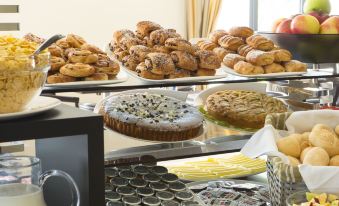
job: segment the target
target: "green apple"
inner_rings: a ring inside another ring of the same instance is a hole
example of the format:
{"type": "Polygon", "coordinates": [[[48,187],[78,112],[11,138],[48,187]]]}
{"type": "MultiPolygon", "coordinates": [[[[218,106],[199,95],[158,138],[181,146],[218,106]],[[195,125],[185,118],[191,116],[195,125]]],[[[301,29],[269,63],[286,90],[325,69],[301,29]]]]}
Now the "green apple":
{"type": "Polygon", "coordinates": [[[330,0],[306,0],[304,4],[304,7],[303,12],[307,14],[315,11],[320,12],[327,13],[325,14],[330,14],[331,10],[331,5],[330,0]]]}

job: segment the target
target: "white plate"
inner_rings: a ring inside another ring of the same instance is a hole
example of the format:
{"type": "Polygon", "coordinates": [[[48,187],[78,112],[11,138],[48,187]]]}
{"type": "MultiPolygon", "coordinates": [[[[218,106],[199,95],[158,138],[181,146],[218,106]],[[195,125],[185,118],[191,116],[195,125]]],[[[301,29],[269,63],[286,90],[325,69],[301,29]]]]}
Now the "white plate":
{"type": "Polygon", "coordinates": [[[232,69],[224,65],[222,65],[222,71],[223,69],[226,73],[242,77],[254,78],[258,78],[263,77],[261,78],[276,77],[281,77],[296,76],[300,76],[307,73],[308,72],[286,72],[274,73],[264,74],[250,75],[246,75],[240,74],[236,72],[232,69]]]}
{"type": "Polygon", "coordinates": [[[14,113],[0,114],[0,120],[8,120],[26,117],[38,114],[49,110],[61,104],[61,101],[58,99],[53,98],[49,97],[39,96],[32,101],[24,111],[16,112],[14,113]]]}
{"type": "Polygon", "coordinates": [[[116,77],[115,79],[110,80],[92,81],[81,81],[71,82],[52,84],[45,84],[45,87],[51,87],[55,88],[62,87],[77,87],[90,86],[94,86],[111,84],[115,84],[119,83],[124,82],[128,79],[128,76],[124,71],[120,71],[116,77]]]}
{"type": "MultiPolygon", "coordinates": [[[[113,94],[99,101],[96,105],[94,109],[94,113],[99,113],[100,108],[103,102],[107,99],[113,96],[124,94],[138,93],[142,93],[146,92],[156,94],[162,95],[178,99],[178,100],[183,101],[185,102],[188,94],[184,92],[170,90],[158,89],[138,89],[136,90],[132,90],[116,93],[113,94]]],[[[107,127],[105,127],[105,128],[110,130],[111,132],[116,133],[125,137],[140,141],[155,143],[167,143],[164,141],[157,141],[145,140],[134,137],[128,136],[117,132],[107,127]]],[[[167,142],[170,143],[183,142],[188,141],[192,141],[198,138],[204,134],[206,129],[205,123],[202,129],[197,137],[187,140],[181,141],[177,141],[167,142]]]]}
{"type": "MultiPolygon", "coordinates": [[[[202,81],[213,80],[227,77],[228,75],[226,72],[221,69],[221,68],[216,71],[216,75],[214,76],[208,76],[190,77],[178,78],[174,79],[170,79],[156,80],[148,79],[138,76],[138,74],[136,72],[132,71],[125,67],[117,60],[115,60],[119,62],[121,68],[127,73],[135,78],[136,78],[146,83],[159,83],[174,82],[178,83],[183,82],[191,82],[202,81]]],[[[107,45],[105,49],[105,51],[110,57],[111,58],[115,59],[113,54],[111,50],[110,52],[109,45],[107,45]]]]}

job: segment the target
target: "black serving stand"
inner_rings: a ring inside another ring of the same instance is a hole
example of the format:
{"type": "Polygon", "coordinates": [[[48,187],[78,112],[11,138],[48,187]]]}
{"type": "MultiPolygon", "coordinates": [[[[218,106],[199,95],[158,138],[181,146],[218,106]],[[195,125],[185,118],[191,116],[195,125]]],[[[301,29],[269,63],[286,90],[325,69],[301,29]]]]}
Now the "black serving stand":
{"type": "MultiPolygon", "coordinates": [[[[103,127],[102,117],[90,112],[80,110],[63,104],[43,114],[20,119],[5,121],[0,121],[0,143],[35,139],[36,145],[36,156],[41,159],[43,171],[54,169],[62,170],[70,174],[74,179],[80,189],[81,197],[81,206],[95,206],[104,205],[104,152],[103,127]]],[[[53,178],[47,182],[44,192],[44,195],[48,206],[65,206],[70,205],[71,195],[66,182],[58,178],[53,178]]]]}

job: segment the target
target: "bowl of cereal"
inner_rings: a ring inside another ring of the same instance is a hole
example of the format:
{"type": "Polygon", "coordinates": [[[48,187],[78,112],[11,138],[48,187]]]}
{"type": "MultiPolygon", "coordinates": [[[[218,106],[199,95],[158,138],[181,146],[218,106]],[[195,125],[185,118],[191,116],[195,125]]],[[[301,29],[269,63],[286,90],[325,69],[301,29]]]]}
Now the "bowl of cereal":
{"type": "Polygon", "coordinates": [[[22,39],[15,38],[11,36],[0,36],[0,114],[18,112],[24,110],[27,106],[35,97],[39,96],[46,80],[48,69],[49,71],[49,53],[44,52],[36,56],[31,55],[38,46],[38,44],[22,39]]]}

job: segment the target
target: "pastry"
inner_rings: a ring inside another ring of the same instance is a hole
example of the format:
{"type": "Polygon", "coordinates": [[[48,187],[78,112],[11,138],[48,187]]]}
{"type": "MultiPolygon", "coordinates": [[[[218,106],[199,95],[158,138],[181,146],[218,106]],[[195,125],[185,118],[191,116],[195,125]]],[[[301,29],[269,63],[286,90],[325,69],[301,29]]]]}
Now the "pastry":
{"type": "Polygon", "coordinates": [[[240,61],[234,65],[234,71],[235,71],[240,74],[247,75],[251,75],[264,74],[264,70],[263,67],[254,65],[250,63],[244,61],[240,61]]]}
{"type": "Polygon", "coordinates": [[[251,50],[246,56],[246,61],[255,65],[262,66],[268,65],[273,63],[274,62],[274,58],[273,54],[259,50],[251,50]]]}
{"type": "Polygon", "coordinates": [[[245,39],[253,35],[254,33],[254,32],[251,28],[247,27],[233,27],[231,28],[230,28],[228,32],[230,36],[231,35],[237,37],[243,38],[245,39]]]}
{"type": "Polygon", "coordinates": [[[209,40],[205,39],[201,39],[203,40],[199,40],[196,44],[199,48],[199,49],[203,50],[207,50],[211,51],[215,48],[219,46],[218,45],[209,40]]]}
{"type": "Polygon", "coordinates": [[[118,44],[113,40],[111,40],[111,42],[109,44],[109,48],[111,52],[115,51],[116,49],[120,48],[118,44]]]}
{"type": "Polygon", "coordinates": [[[136,37],[133,31],[125,29],[121,30],[119,30],[114,32],[113,35],[113,39],[114,43],[119,44],[120,44],[120,40],[125,37],[136,38],[136,37]]]}
{"type": "Polygon", "coordinates": [[[62,83],[71,82],[77,81],[78,80],[74,77],[67,76],[60,73],[56,73],[56,74],[51,75],[47,77],[47,83],[50,84],[62,83]]]}
{"type": "Polygon", "coordinates": [[[311,144],[316,147],[320,147],[326,150],[330,157],[332,157],[336,155],[339,155],[339,139],[334,130],[331,128],[325,125],[321,124],[316,124],[313,128],[310,134],[309,139],[311,144]]]}
{"type": "Polygon", "coordinates": [[[141,62],[145,60],[146,55],[151,52],[152,52],[152,49],[149,48],[145,46],[141,45],[137,45],[130,47],[129,51],[130,55],[132,55],[141,62]]]}
{"type": "Polygon", "coordinates": [[[296,60],[292,60],[288,62],[286,62],[283,64],[286,70],[286,72],[306,72],[307,70],[307,64],[301,62],[296,60]]]}
{"type": "Polygon", "coordinates": [[[219,45],[224,48],[229,50],[236,51],[237,51],[240,46],[244,44],[245,44],[243,40],[242,39],[238,37],[234,37],[230,35],[224,35],[226,36],[222,36],[218,41],[219,45]]]}
{"type": "Polygon", "coordinates": [[[108,75],[104,73],[95,73],[90,76],[84,78],[86,79],[83,80],[88,81],[97,81],[108,80],[108,75]]]}
{"type": "Polygon", "coordinates": [[[193,71],[197,70],[198,65],[197,62],[197,61],[194,56],[193,56],[187,52],[183,51],[172,51],[170,55],[176,67],[178,67],[184,69],[193,71]]]}
{"type": "Polygon", "coordinates": [[[213,49],[213,52],[218,56],[220,61],[223,61],[224,57],[228,54],[233,53],[235,52],[226,49],[222,47],[217,47],[213,49]]]}
{"type": "Polygon", "coordinates": [[[240,61],[245,61],[245,57],[239,55],[237,54],[231,53],[229,54],[228,54],[224,57],[223,62],[226,66],[233,69],[235,64],[239,62],[240,61]]]}
{"type": "Polygon", "coordinates": [[[51,56],[50,61],[51,69],[49,70],[54,71],[59,71],[60,68],[66,64],[65,60],[63,58],[55,56],[51,56]]]}
{"type": "Polygon", "coordinates": [[[136,32],[137,36],[141,39],[142,39],[146,36],[149,36],[151,32],[160,29],[162,29],[162,27],[158,24],[154,22],[148,21],[140,21],[142,22],[138,22],[136,26],[137,27],[136,32]]]}
{"type": "Polygon", "coordinates": [[[160,45],[154,45],[152,49],[153,49],[153,52],[163,53],[170,54],[172,50],[172,49],[167,48],[166,46],[160,45]]]}
{"type": "Polygon", "coordinates": [[[161,53],[149,53],[146,57],[145,62],[146,68],[153,73],[163,75],[167,75],[171,74],[175,72],[175,66],[172,60],[170,55],[161,53]]]}
{"type": "Polygon", "coordinates": [[[164,45],[166,40],[169,38],[180,38],[181,36],[172,30],[168,29],[160,29],[158,30],[152,31],[150,34],[150,40],[152,43],[152,45],[164,45]]]}
{"type": "Polygon", "coordinates": [[[95,73],[95,68],[87,64],[80,63],[76,63],[74,64],[67,64],[63,66],[60,68],[60,72],[61,74],[73,77],[86,77],[90,76],[95,73]]]}
{"type": "Polygon", "coordinates": [[[24,35],[23,38],[23,39],[28,41],[38,43],[36,44],[41,44],[46,40],[44,39],[39,37],[31,33],[28,33],[24,35]]]}
{"type": "Polygon", "coordinates": [[[278,139],[276,143],[277,143],[278,150],[286,155],[291,156],[297,158],[299,158],[301,153],[301,150],[300,145],[296,138],[293,136],[289,136],[282,138],[278,139]]]}
{"type": "Polygon", "coordinates": [[[66,36],[66,40],[69,45],[74,48],[80,48],[82,45],[86,43],[86,41],[81,37],[77,35],[73,34],[69,34],[66,36]]]}
{"type": "Polygon", "coordinates": [[[191,76],[191,72],[188,70],[183,69],[179,69],[177,68],[174,73],[171,74],[167,77],[170,79],[180,78],[189,77],[191,76]]]}
{"type": "Polygon", "coordinates": [[[279,49],[270,51],[274,56],[274,61],[277,62],[286,62],[291,61],[292,57],[292,55],[288,50],[282,49],[279,49]]]}
{"type": "Polygon", "coordinates": [[[193,55],[195,50],[191,44],[191,43],[184,39],[180,38],[170,38],[165,41],[165,45],[166,47],[174,50],[185,51],[193,55]]]}
{"type": "Polygon", "coordinates": [[[323,148],[319,147],[312,147],[307,153],[304,158],[303,164],[307,165],[318,166],[328,166],[330,161],[330,158],[327,152],[323,148]]]}
{"type": "MultiPolygon", "coordinates": [[[[131,94],[124,94],[112,96],[106,99],[103,103],[100,109],[100,114],[104,115],[104,121],[107,126],[114,130],[126,135],[148,140],[157,141],[178,141],[187,140],[196,137],[200,132],[203,126],[203,118],[197,109],[185,103],[174,98],[156,94],[144,93],[133,93],[131,94]]],[[[161,179],[155,175],[157,182],[161,179]]],[[[143,178],[146,180],[146,176],[150,176],[150,173],[143,178]]],[[[148,181],[154,181],[148,178],[147,178],[148,181]]]]}
{"type": "Polygon", "coordinates": [[[124,66],[130,70],[135,71],[135,70],[137,66],[140,62],[141,61],[137,60],[139,59],[131,55],[129,55],[125,56],[122,60],[122,62],[123,66],[124,66]]]}
{"type": "Polygon", "coordinates": [[[215,76],[216,72],[216,70],[212,69],[208,69],[200,68],[195,72],[196,76],[215,76]]]}
{"type": "Polygon", "coordinates": [[[265,37],[258,34],[256,34],[251,36],[246,39],[246,43],[255,49],[265,51],[269,51],[273,49],[274,47],[274,43],[270,40],[265,37]]]}
{"type": "Polygon", "coordinates": [[[146,68],[146,66],[144,62],[143,62],[138,65],[137,66],[135,71],[137,72],[138,76],[148,79],[157,80],[161,80],[165,78],[166,77],[162,74],[155,74],[150,71],[146,68]]]}
{"type": "Polygon", "coordinates": [[[150,37],[147,36],[142,39],[143,45],[144,45],[150,48],[154,46],[154,45],[151,40],[150,37]]]}
{"type": "Polygon", "coordinates": [[[70,48],[68,48],[64,50],[63,56],[67,59],[68,59],[68,56],[71,52],[72,53],[76,51],[80,49],[70,48]]]}
{"type": "Polygon", "coordinates": [[[93,45],[85,43],[85,44],[82,45],[80,49],[83,50],[87,50],[95,54],[105,54],[105,52],[104,52],[99,48],[93,45]]]}
{"type": "Polygon", "coordinates": [[[246,56],[249,52],[253,50],[253,47],[250,46],[246,44],[245,44],[241,46],[240,46],[237,51],[239,55],[246,57],[246,56]]]}
{"type": "Polygon", "coordinates": [[[142,45],[142,41],[140,39],[136,38],[127,37],[123,37],[120,41],[120,42],[119,46],[124,50],[130,51],[128,50],[133,46],[138,45],[142,45]]]}
{"type": "Polygon", "coordinates": [[[119,64],[113,61],[106,55],[102,54],[98,54],[98,61],[94,64],[93,65],[96,70],[96,73],[104,73],[110,76],[111,77],[115,76],[119,73],[120,69],[120,68],[119,64]]]}
{"type": "Polygon", "coordinates": [[[271,73],[278,73],[285,72],[285,68],[281,65],[276,63],[274,63],[269,65],[263,66],[264,70],[265,75],[266,74],[271,73]]]}
{"type": "Polygon", "coordinates": [[[339,166],[339,155],[335,155],[337,156],[333,156],[330,160],[329,166],[339,166]]]}
{"type": "Polygon", "coordinates": [[[218,44],[218,40],[222,37],[228,34],[225,30],[216,30],[212,32],[208,35],[208,37],[209,39],[216,44],[218,44]]]}
{"type": "Polygon", "coordinates": [[[96,63],[98,59],[98,55],[91,52],[87,50],[75,50],[68,53],[68,58],[69,62],[74,63],[80,63],[89,64],[96,63]]]}
{"type": "Polygon", "coordinates": [[[338,124],[335,128],[335,132],[338,136],[339,134],[339,126],[338,124]]]}
{"type": "Polygon", "coordinates": [[[62,49],[58,46],[56,44],[52,44],[49,48],[48,46],[48,51],[49,51],[51,56],[59,57],[63,58],[63,49],[62,49]]]}
{"type": "Polygon", "coordinates": [[[195,54],[198,60],[198,65],[200,68],[209,69],[217,69],[221,67],[221,62],[219,58],[214,52],[205,50],[201,50],[195,53],[195,54]]]}
{"type": "Polygon", "coordinates": [[[122,61],[124,57],[129,55],[129,52],[120,48],[117,48],[113,53],[115,58],[121,62],[122,62],[122,61]]]}
{"type": "Polygon", "coordinates": [[[55,42],[57,43],[54,43],[62,49],[66,49],[71,47],[71,46],[66,40],[66,38],[62,38],[64,39],[61,39],[55,42]]]}
{"type": "Polygon", "coordinates": [[[273,113],[282,113],[287,111],[286,106],[280,101],[274,98],[270,97],[265,94],[255,92],[251,91],[233,90],[225,90],[223,91],[219,91],[209,96],[206,101],[206,106],[208,114],[212,116],[218,120],[225,121],[233,125],[246,128],[260,128],[264,126],[266,115],[273,113]]]}

